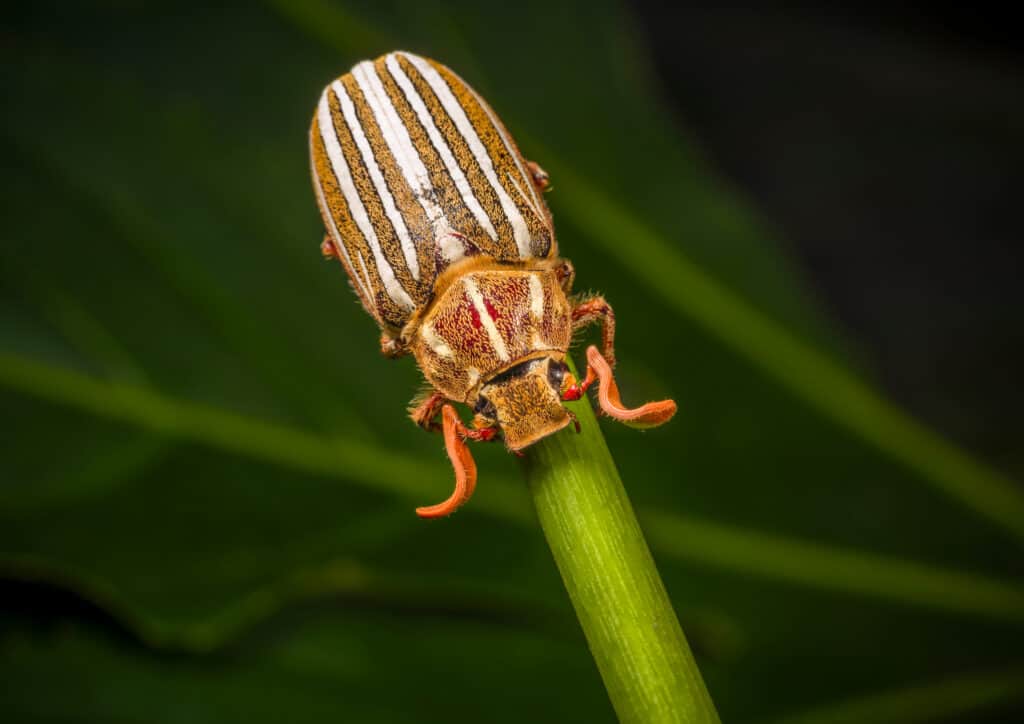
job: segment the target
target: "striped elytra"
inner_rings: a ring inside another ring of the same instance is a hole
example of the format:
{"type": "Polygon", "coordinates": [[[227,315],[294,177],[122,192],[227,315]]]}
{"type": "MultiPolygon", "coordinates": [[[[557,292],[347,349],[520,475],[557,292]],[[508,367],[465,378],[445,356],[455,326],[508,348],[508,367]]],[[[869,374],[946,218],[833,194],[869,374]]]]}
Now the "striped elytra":
{"type": "Polygon", "coordinates": [[[491,107],[452,71],[437,62],[404,52],[395,52],[359,64],[325,88],[315,110],[309,138],[314,189],[327,232],[321,250],[341,263],[363,305],[381,327],[381,350],[388,356],[414,355],[429,387],[409,408],[413,422],[428,430],[442,430],[456,481],[454,493],[442,504],[416,509],[423,518],[451,514],[471,496],[476,483],[476,466],[465,442],[501,439],[516,453],[576,421],[563,402],[578,399],[597,381],[599,406],[606,415],[639,428],[659,425],[673,416],[676,405],[669,399],[630,409],[622,405],[613,376],[615,322],[611,307],[602,297],[570,298],[574,274],[571,263],[559,258],[550,214],[541,194],[548,186],[547,173],[524,158],[491,107]],[[569,373],[565,358],[575,332],[593,322],[603,323],[602,350],[587,348],[587,377],[580,383],[569,373]],[[468,404],[476,415],[467,427],[449,402],[468,404]]]}
{"type": "Polygon", "coordinates": [[[364,306],[385,329],[398,332],[417,309],[431,300],[435,280],[446,268],[467,256],[484,255],[500,261],[546,258],[556,253],[549,212],[516,145],[491,108],[464,81],[443,65],[408,53],[394,52],[372,61],[364,61],[323,89],[309,133],[313,179],[321,212],[331,240],[364,306]]]}

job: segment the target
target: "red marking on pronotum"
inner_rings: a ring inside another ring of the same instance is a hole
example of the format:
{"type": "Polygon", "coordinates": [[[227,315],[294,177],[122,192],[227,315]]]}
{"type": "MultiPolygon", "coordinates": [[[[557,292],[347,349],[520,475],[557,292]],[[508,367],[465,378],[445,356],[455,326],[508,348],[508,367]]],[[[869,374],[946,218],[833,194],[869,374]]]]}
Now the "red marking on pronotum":
{"type": "Polygon", "coordinates": [[[495,307],[491,302],[489,298],[485,297],[484,296],[483,300],[485,308],[491,319],[496,321],[501,315],[495,307]]]}

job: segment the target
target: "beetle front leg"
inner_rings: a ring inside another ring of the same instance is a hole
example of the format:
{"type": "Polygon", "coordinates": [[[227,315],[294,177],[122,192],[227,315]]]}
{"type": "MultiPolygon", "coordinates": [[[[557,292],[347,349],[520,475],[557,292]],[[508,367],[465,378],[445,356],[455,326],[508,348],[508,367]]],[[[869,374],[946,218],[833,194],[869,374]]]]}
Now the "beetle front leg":
{"type": "Polygon", "coordinates": [[[477,475],[476,465],[464,441],[473,431],[466,428],[451,405],[445,404],[442,409],[443,428],[446,451],[455,471],[455,487],[450,497],[443,502],[432,506],[420,507],[416,509],[417,515],[423,518],[435,518],[447,516],[453,513],[469,499],[475,490],[477,475]]]}
{"type": "Polygon", "coordinates": [[[570,385],[562,395],[564,400],[579,400],[594,382],[598,381],[598,403],[603,413],[612,418],[629,426],[642,429],[659,426],[670,420],[674,415],[677,409],[676,403],[671,400],[649,402],[636,408],[624,407],[610,364],[592,344],[587,350],[587,375],[582,383],[570,385]]]}
{"type": "Polygon", "coordinates": [[[572,310],[572,325],[573,333],[594,322],[602,322],[602,352],[609,365],[614,368],[616,360],[614,352],[615,318],[613,309],[601,295],[581,302],[575,305],[572,310]]]}

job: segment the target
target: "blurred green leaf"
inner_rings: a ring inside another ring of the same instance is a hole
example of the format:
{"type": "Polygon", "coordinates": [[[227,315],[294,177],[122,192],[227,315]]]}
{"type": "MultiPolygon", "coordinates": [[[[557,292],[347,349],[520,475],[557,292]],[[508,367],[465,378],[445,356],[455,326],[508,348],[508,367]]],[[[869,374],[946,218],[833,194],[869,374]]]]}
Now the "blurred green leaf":
{"type": "Polygon", "coordinates": [[[867,722],[907,724],[940,720],[949,720],[958,715],[976,716],[979,710],[997,707],[1018,698],[1024,685],[1024,669],[1010,670],[967,675],[905,689],[860,697],[849,701],[777,720],[774,724],[837,724],[867,722]]]}
{"type": "MultiPolygon", "coordinates": [[[[275,3],[272,8],[248,5],[35,3],[15,11],[0,51],[6,113],[0,125],[7,162],[0,253],[0,307],[5,453],[0,459],[0,551],[6,560],[35,560],[50,579],[109,593],[118,612],[180,635],[203,625],[230,637],[230,611],[306,572],[353,560],[388,592],[430,585],[567,615],[564,593],[503,450],[480,450],[480,489],[464,514],[430,525],[415,519],[410,507],[444,497],[451,484],[441,443],[405,422],[403,408],[421,381],[410,363],[380,360],[373,327],[337,269],[318,260],[319,223],[308,181],[305,132],[322,85],[360,59],[401,46],[449,63],[489,99],[531,156],[557,155],[551,200],[562,249],[577,267],[580,288],[600,288],[617,308],[620,382],[626,399],[673,395],[681,406],[672,426],[642,435],[608,426],[606,436],[656,551],[669,594],[687,603],[683,617],[710,623],[700,665],[724,721],[752,721],[1019,661],[1021,560],[1016,542],[957,502],[966,497],[991,511],[1001,478],[926,437],[909,461],[898,438],[869,441],[879,409],[852,425],[807,403],[834,394],[829,377],[801,376],[785,362],[751,364],[765,349],[751,329],[779,331],[870,380],[870,368],[823,318],[779,242],[702,159],[683,123],[667,111],[629,12],[612,1],[560,6],[529,0],[501,13],[474,2],[275,3]],[[693,280],[717,279],[730,296],[676,288],[681,259],[693,280]],[[919,484],[927,477],[968,482],[954,499],[919,484]],[[735,335],[736,300],[757,311],[756,326],[735,335]]],[[[610,720],[611,712],[581,637],[504,628],[459,608],[447,616],[337,601],[308,612],[298,596],[292,624],[243,639],[242,653],[176,657],[127,645],[74,609],[14,611],[0,627],[1,707],[11,719],[322,721],[326,716],[365,721],[610,720]]],[[[997,517],[1016,517],[1011,497],[997,517]]]]}
{"type": "MultiPolygon", "coordinates": [[[[300,471],[333,476],[347,483],[394,494],[412,504],[422,498],[423,483],[430,480],[433,486],[442,490],[452,476],[447,467],[417,462],[391,450],[338,438],[326,439],[285,426],[271,424],[205,406],[171,399],[130,384],[106,384],[69,372],[0,353],[0,384],[58,403],[75,406],[97,416],[125,421],[174,438],[188,439],[210,447],[286,466],[300,471]]],[[[1016,620],[1024,620],[1024,589],[981,577],[850,550],[833,549],[643,508],[638,511],[648,530],[653,545],[665,555],[739,572],[817,587],[859,593],[895,601],[1016,620]]],[[[474,509],[513,523],[533,522],[524,495],[511,481],[491,478],[487,495],[474,502],[474,509]]]]}

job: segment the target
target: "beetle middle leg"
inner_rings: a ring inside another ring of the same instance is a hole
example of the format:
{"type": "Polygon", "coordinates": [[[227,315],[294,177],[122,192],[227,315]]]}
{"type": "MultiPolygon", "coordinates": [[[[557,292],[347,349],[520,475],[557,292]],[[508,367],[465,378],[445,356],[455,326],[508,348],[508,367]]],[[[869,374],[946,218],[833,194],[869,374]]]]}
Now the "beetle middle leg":
{"type": "Polygon", "coordinates": [[[602,322],[602,351],[604,358],[611,367],[615,366],[614,340],[615,332],[615,317],[613,309],[602,296],[596,296],[576,304],[572,310],[572,328],[574,333],[592,323],[602,322]]]}

